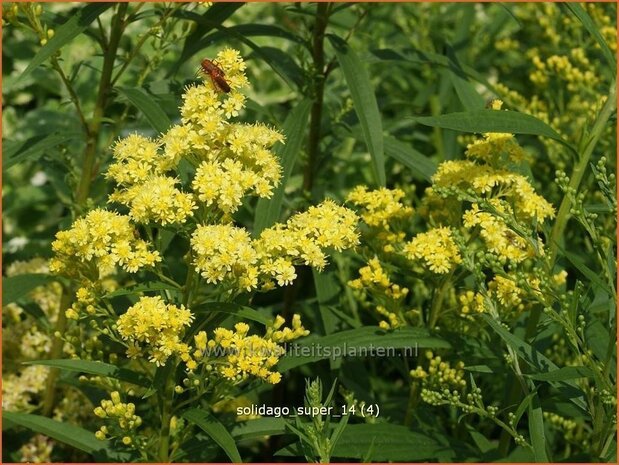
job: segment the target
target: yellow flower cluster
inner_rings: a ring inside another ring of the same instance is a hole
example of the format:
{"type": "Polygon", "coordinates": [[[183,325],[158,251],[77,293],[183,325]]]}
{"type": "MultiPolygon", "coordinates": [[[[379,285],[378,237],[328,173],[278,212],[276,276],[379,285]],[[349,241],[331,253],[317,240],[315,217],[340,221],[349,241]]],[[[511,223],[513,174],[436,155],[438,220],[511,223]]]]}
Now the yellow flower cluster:
{"type": "Polygon", "coordinates": [[[259,273],[257,265],[258,255],[252,244],[248,230],[228,224],[220,225],[199,225],[192,234],[191,245],[194,255],[194,264],[198,272],[210,283],[219,283],[225,280],[232,283],[237,283],[240,288],[250,290],[257,286],[259,273]]]}
{"type": "Polygon", "coordinates": [[[523,290],[518,287],[516,282],[511,279],[496,275],[488,285],[489,290],[500,304],[508,310],[516,310],[521,311],[524,307],[522,299],[524,293],[523,290]]]}
{"type": "Polygon", "coordinates": [[[457,297],[461,306],[460,311],[462,316],[466,317],[472,314],[477,313],[482,313],[486,311],[485,300],[484,295],[478,292],[474,292],[470,290],[462,293],[457,297]]]}
{"type": "MultiPolygon", "coordinates": [[[[498,159],[514,162],[523,161],[526,157],[526,153],[522,147],[516,141],[513,134],[505,133],[484,133],[481,139],[477,139],[468,145],[466,155],[471,158],[487,162],[492,162],[498,159]]],[[[493,106],[497,110],[501,108],[499,104],[493,106]]]]}
{"type": "Polygon", "coordinates": [[[568,90],[574,92],[578,91],[578,87],[583,85],[592,86],[597,85],[599,79],[594,72],[590,68],[588,60],[581,49],[574,49],[579,51],[571,54],[575,62],[570,61],[570,57],[563,55],[552,55],[543,61],[538,55],[533,56],[532,61],[535,69],[530,75],[530,80],[534,83],[543,86],[548,85],[551,77],[555,76],[567,82],[567,86],[568,90]],[[580,64],[585,69],[581,69],[578,65],[580,64]]]}
{"type": "Polygon", "coordinates": [[[392,299],[397,300],[404,298],[409,292],[408,288],[402,287],[397,284],[392,283],[388,275],[384,270],[377,256],[369,260],[367,265],[359,269],[359,278],[352,280],[348,283],[350,287],[354,289],[373,288],[377,288],[388,297],[392,299]]]}
{"type": "Polygon", "coordinates": [[[153,141],[137,134],[133,134],[117,142],[114,147],[113,156],[115,161],[108,169],[106,177],[115,181],[119,187],[109,196],[108,202],[116,202],[126,205],[129,209],[129,216],[137,222],[144,223],[154,222],[162,225],[185,222],[187,218],[191,216],[196,207],[191,194],[185,193],[176,187],[178,180],[165,174],[175,168],[179,160],[168,153],[159,151],[161,145],[160,141],[153,141]]]}
{"type": "Polygon", "coordinates": [[[213,205],[226,214],[235,213],[245,195],[253,194],[266,198],[272,196],[272,189],[280,182],[281,168],[277,159],[270,149],[275,143],[284,141],[282,134],[262,124],[230,123],[229,119],[238,115],[245,105],[245,98],[239,90],[247,86],[248,82],[244,72],[246,66],[238,51],[231,49],[221,50],[214,61],[224,73],[226,81],[232,89],[230,93],[221,93],[208,77],[202,85],[188,87],[183,97],[183,104],[181,108],[182,124],[172,127],[162,138],[167,156],[173,159],[185,158],[196,167],[196,173],[191,185],[197,198],[208,206],[213,205]]]}
{"type": "Polygon", "coordinates": [[[249,84],[244,73],[245,64],[237,50],[226,49],[219,52],[214,62],[225,74],[225,79],[232,90],[228,93],[222,93],[207,75],[203,84],[189,87],[185,91],[181,108],[181,123],[172,127],[156,141],[137,135],[131,135],[119,141],[114,148],[114,163],[108,168],[107,177],[118,183],[118,189],[110,196],[109,201],[124,204],[129,208],[129,214],[135,221],[143,223],[153,222],[163,225],[184,222],[193,215],[200,202],[207,206],[214,205],[220,212],[229,215],[237,210],[245,195],[252,193],[262,197],[270,197],[281,176],[281,168],[277,159],[270,149],[276,142],[283,142],[283,136],[278,132],[262,124],[245,124],[229,122],[244,108],[245,98],[240,90],[249,84]],[[188,161],[196,170],[191,185],[192,192],[183,192],[178,186],[179,180],[169,173],[176,169],[181,159],[188,161]]]}
{"type": "Polygon", "coordinates": [[[281,374],[272,370],[286,350],[280,344],[308,335],[309,331],[302,326],[300,316],[295,314],[292,321],[292,328],[283,327],[284,319],[279,316],[268,329],[264,337],[253,335],[248,335],[249,327],[246,323],[236,323],[234,331],[224,328],[215,328],[213,339],[208,340],[206,332],[202,331],[194,336],[195,343],[194,360],[198,361],[202,358],[206,358],[205,364],[211,361],[217,366],[217,372],[225,378],[236,383],[242,382],[250,376],[254,376],[273,384],[278,383],[281,379],[281,374]],[[224,360],[219,359],[223,356],[224,360]]]}
{"type": "Polygon", "coordinates": [[[368,226],[381,228],[389,230],[392,222],[405,219],[411,216],[413,212],[412,208],[401,203],[401,200],[405,194],[401,189],[390,189],[382,188],[374,190],[368,190],[367,186],[360,185],[354,188],[347,196],[346,200],[361,209],[360,215],[362,219],[368,226]]]}
{"type": "Polygon", "coordinates": [[[115,181],[119,186],[128,187],[141,184],[149,178],[153,176],[161,176],[176,167],[178,160],[165,153],[160,153],[160,143],[137,134],[132,134],[117,141],[113,148],[113,155],[114,163],[110,164],[105,175],[107,179],[115,181]]]}
{"type": "Polygon", "coordinates": [[[422,381],[422,389],[441,391],[445,389],[454,390],[463,390],[466,386],[466,382],[464,378],[464,363],[460,361],[456,363],[455,367],[451,366],[450,362],[442,360],[440,356],[434,355],[432,351],[427,351],[425,355],[428,361],[428,368],[426,369],[420,366],[410,372],[411,377],[422,381]]]}
{"type": "Polygon", "coordinates": [[[153,176],[148,178],[142,184],[137,184],[121,192],[116,192],[110,196],[110,201],[115,201],[128,206],[130,210],[129,214],[134,221],[141,223],[155,222],[164,226],[173,223],[184,223],[188,217],[191,217],[196,206],[191,194],[184,193],[175,187],[179,180],[168,176],[153,176]]]}
{"type": "Polygon", "coordinates": [[[159,252],[149,250],[146,242],[136,238],[136,232],[130,221],[129,217],[101,209],[94,209],[83,218],[77,219],[69,230],[61,231],[56,234],[56,239],[52,244],[52,248],[55,253],[55,258],[51,259],[49,268],[51,272],[71,276],[78,276],[82,274],[91,279],[97,279],[101,276],[113,272],[116,266],[120,266],[125,270],[132,273],[144,267],[150,267],[160,260],[159,252]]]}
{"type": "Polygon", "coordinates": [[[465,228],[472,229],[479,226],[480,230],[480,235],[484,241],[488,250],[500,256],[517,263],[522,261],[534,255],[535,251],[527,242],[525,239],[515,233],[508,227],[503,219],[488,212],[481,211],[477,204],[472,204],[472,207],[463,214],[463,224],[465,228]]]}
{"type": "Polygon", "coordinates": [[[108,420],[110,424],[110,428],[104,425],[95,433],[96,439],[104,440],[110,437],[122,436],[122,444],[129,445],[133,443],[132,437],[134,432],[142,423],[141,417],[135,414],[135,405],[132,403],[126,403],[122,402],[118,391],[113,391],[110,396],[111,400],[105,399],[101,400],[101,405],[94,409],[94,413],[97,417],[108,420]]]}
{"type": "MultiPolygon", "coordinates": [[[[332,249],[339,251],[356,246],[359,241],[357,229],[358,217],[353,211],[338,205],[331,200],[326,200],[317,206],[312,206],[305,212],[295,214],[285,224],[279,224],[264,230],[255,242],[255,247],[261,258],[261,273],[264,273],[267,287],[275,280],[280,286],[285,284],[286,279],[282,279],[286,272],[292,272],[294,264],[311,266],[321,270],[327,263],[327,250],[332,249]]],[[[297,276],[289,276],[291,281],[297,276]]]]}
{"type": "Polygon", "coordinates": [[[260,285],[264,288],[272,288],[274,281],[280,286],[289,285],[296,277],[294,265],[304,264],[319,268],[325,267],[327,258],[326,249],[334,249],[339,251],[356,245],[358,241],[356,229],[357,218],[354,212],[327,200],[318,206],[312,207],[306,212],[297,214],[290,218],[286,224],[278,224],[263,231],[258,239],[252,240],[246,230],[229,224],[219,225],[199,225],[191,237],[191,243],[196,269],[208,282],[217,283],[225,281],[236,285],[239,289],[250,290],[260,285]]]}
{"type": "Polygon", "coordinates": [[[409,260],[414,261],[418,260],[423,262],[432,272],[439,274],[445,274],[449,272],[462,261],[458,246],[454,240],[452,230],[447,227],[439,227],[417,235],[409,242],[404,247],[404,254],[409,260]]]}
{"type": "Polygon", "coordinates": [[[369,260],[367,265],[359,269],[359,278],[349,281],[348,285],[353,289],[366,292],[372,295],[379,301],[385,304],[374,307],[377,313],[387,319],[379,322],[379,326],[384,329],[393,329],[405,325],[406,321],[399,313],[399,308],[401,301],[409,294],[409,289],[394,283],[390,280],[389,276],[384,270],[379,259],[376,256],[369,260]],[[397,310],[397,312],[389,310],[391,309],[397,310]]]}
{"type": "Polygon", "coordinates": [[[489,198],[500,198],[510,205],[517,218],[527,221],[536,220],[540,223],[554,216],[554,210],[551,204],[541,196],[537,194],[527,179],[523,176],[504,169],[496,169],[487,164],[480,164],[467,160],[462,161],[446,161],[440,165],[432,179],[434,188],[442,188],[457,187],[464,190],[471,189],[475,194],[489,198]]]}
{"type": "Polygon", "coordinates": [[[123,340],[128,341],[129,347],[126,354],[130,357],[134,358],[146,352],[150,361],[159,366],[164,364],[170,355],[187,353],[189,347],[180,341],[185,328],[190,325],[193,317],[190,311],[183,306],[178,307],[174,305],[167,304],[157,295],[156,297],[141,297],[139,301],[128,309],[126,313],[120,316],[117,323],[117,330],[123,340]]]}
{"type": "Polygon", "coordinates": [[[226,126],[225,133],[221,136],[223,140],[222,146],[209,151],[210,156],[198,166],[192,186],[199,200],[210,206],[214,205],[223,212],[229,214],[235,212],[241,204],[243,197],[249,194],[254,194],[260,197],[267,198],[272,195],[272,190],[279,182],[281,175],[281,168],[275,156],[269,149],[275,142],[283,142],[283,136],[274,130],[260,124],[250,125],[235,124],[226,126]]]}
{"type": "Polygon", "coordinates": [[[469,290],[462,293],[458,296],[461,317],[469,318],[474,314],[488,312],[488,305],[485,299],[491,299],[498,304],[500,309],[504,315],[508,314],[512,312],[518,313],[524,310],[525,306],[523,302],[526,292],[518,286],[516,282],[510,278],[496,275],[492,279],[488,284],[488,290],[486,294],[469,290]]]}

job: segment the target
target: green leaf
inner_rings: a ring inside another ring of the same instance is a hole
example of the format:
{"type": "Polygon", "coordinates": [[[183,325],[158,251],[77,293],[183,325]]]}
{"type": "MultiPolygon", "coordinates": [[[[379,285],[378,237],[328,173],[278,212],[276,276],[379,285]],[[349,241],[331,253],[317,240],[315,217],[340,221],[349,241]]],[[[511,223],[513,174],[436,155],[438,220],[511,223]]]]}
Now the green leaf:
{"type": "Polygon", "coordinates": [[[54,37],[47,42],[37,53],[21,75],[20,79],[24,79],[29,73],[58,51],[63,46],[68,43],[82,32],[99,16],[115,3],[89,3],[74,14],[63,24],[55,28],[55,32],[54,37]]]}
{"type": "Polygon", "coordinates": [[[562,381],[580,378],[591,378],[594,376],[594,372],[589,368],[582,366],[566,366],[568,367],[563,367],[556,370],[544,373],[525,374],[523,375],[534,380],[545,381],[562,381]]]}
{"type": "Polygon", "coordinates": [[[231,433],[235,439],[240,440],[269,436],[286,434],[286,421],[284,418],[270,417],[264,417],[257,419],[247,421],[243,423],[237,423],[232,430],[231,433]]]}
{"type": "Polygon", "coordinates": [[[525,411],[527,411],[531,402],[537,391],[533,391],[528,394],[521,402],[516,410],[514,414],[513,424],[517,427],[520,420],[525,411]]]}
{"type": "Polygon", "coordinates": [[[582,258],[576,254],[569,252],[565,250],[561,250],[565,256],[572,264],[575,267],[586,277],[594,284],[598,286],[611,296],[613,292],[607,283],[602,280],[599,276],[599,273],[597,273],[592,270],[587,266],[582,258]]]}
{"type": "Polygon", "coordinates": [[[204,410],[196,409],[191,409],[181,414],[184,418],[198,426],[216,442],[221,447],[232,462],[237,463],[242,462],[241,458],[236,446],[234,439],[225,427],[212,415],[204,410]]]}
{"type": "Polygon", "coordinates": [[[462,69],[452,48],[448,47],[447,52],[449,59],[449,78],[464,109],[469,110],[483,109],[485,105],[484,99],[477,91],[472,83],[468,80],[466,75],[462,69]]]}
{"type": "Polygon", "coordinates": [[[253,234],[259,237],[259,233],[266,228],[271,226],[278,221],[281,213],[286,185],[297,159],[304,141],[304,135],[311,106],[311,100],[302,100],[292,111],[288,116],[283,125],[283,132],[286,138],[286,144],[277,148],[276,153],[279,157],[282,168],[282,177],[278,186],[274,189],[273,196],[269,199],[260,199],[257,204],[255,215],[253,234]]]}
{"type": "Polygon", "coordinates": [[[163,282],[156,281],[152,282],[149,282],[125,288],[122,288],[107,294],[104,297],[109,299],[121,296],[135,294],[145,292],[155,292],[165,290],[179,291],[180,286],[176,286],[163,282]]]}
{"type": "Polygon", "coordinates": [[[149,387],[151,384],[150,380],[142,374],[128,369],[118,367],[114,365],[102,362],[76,359],[53,359],[51,360],[39,360],[23,362],[28,365],[42,365],[57,368],[64,370],[82,373],[86,373],[105,377],[109,377],[140,386],[149,387]]]}
{"type": "MultiPolygon", "coordinates": [[[[5,151],[2,158],[2,168],[5,170],[17,164],[30,160],[34,160],[60,145],[83,136],[79,133],[75,133],[57,134],[55,133],[42,136],[40,135],[31,138],[22,143],[12,143],[10,151],[5,151]]],[[[5,144],[9,141],[3,143],[5,144]]]]}
{"type": "Polygon", "coordinates": [[[153,128],[159,133],[164,133],[171,127],[171,122],[166,114],[150,95],[145,92],[142,88],[137,88],[117,87],[116,89],[130,101],[132,105],[133,105],[142,112],[153,128]]]}
{"type": "Polygon", "coordinates": [[[3,411],[3,420],[11,422],[15,424],[29,429],[35,432],[43,434],[55,440],[63,443],[95,456],[120,459],[124,457],[118,455],[110,454],[109,446],[109,442],[97,439],[93,433],[82,428],[70,424],[57,421],[43,416],[23,413],[3,411]]]}
{"type": "Polygon", "coordinates": [[[370,354],[370,350],[385,352],[389,349],[400,349],[409,348],[414,352],[419,348],[447,348],[451,347],[447,341],[432,335],[425,329],[421,328],[404,327],[388,332],[376,327],[365,326],[360,328],[343,331],[320,337],[309,337],[292,344],[288,354],[281,359],[278,365],[278,371],[283,372],[301,365],[329,358],[333,360],[344,356],[366,356],[370,354]]]}
{"type": "Polygon", "coordinates": [[[375,94],[371,84],[368,72],[364,64],[343,39],[333,35],[328,35],[350,91],[355,111],[359,120],[367,147],[372,158],[376,184],[380,186],[385,186],[386,180],[384,161],[384,145],[382,129],[382,122],[375,94]]]}
{"type": "Polygon", "coordinates": [[[191,309],[195,314],[206,313],[222,313],[230,315],[234,315],[240,318],[257,322],[261,324],[266,325],[271,321],[259,312],[251,308],[232,302],[207,302],[192,307],[191,309]]]}
{"type": "Polygon", "coordinates": [[[304,44],[304,39],[297,35],[291,33],[279,26],[268,24],[241,24],[228,27],[221,27],[222,22],[243,4],[239,3],[231,3],[227,5],[215,4],[204,16],[183,10],[177,12],[173,15],[194,21],[199,24],[195,31],[186,39],[179,59],[173,66],[169,75],[174,74],[182,64],[186,62],[197,53],[218,42],[229,40],[230,34],[245,37],[275,37],[289,40],[299,44],[304,44]],[[217,8],[221,8],[217,15],[212,15],[211,11],[217,8]],[[218,30],[204,36],[214,28],[218,30]]]}
{"type": "Polygon", "coordinates": [[[346,415],[342,417],[341,416],[340,420],[333,430],[330,438],[331,454],[329,455],[333,455],[334,448],[336,447],[340,440],[350,419],[350,415],[346,415]]]}
{"type": "MultiPolygon", "coordinates": [[[[530,345],[512,334],[497,321],[489,315],[484,315],[481,316],[503,340],[514,349],[519,356],[532,368],[539,374],[552,372],[560,369],[557,365],[530,345]]],[[[553,381],[549,380],[548,383],[555,387],[572,402],[583,411],[587,412],[587,405],[584,399],[584,394],[580,388],[573,382],[568,380],[553,381]]]]}
{"type": "Polygon", "coordinates": [[[593,20],[582,6],[578,3],[560,3],[559,6],[566,8],[577,17],[585,28],[595,39],[601,48],[602,52],[612,71],[614,73],[617,67],[615,56],[604,39],[593,20]]]}
{"type": "Polygon", "coordinates": [[[574,148],[567,142],[553,129],[545,123],[534,116],[513,111],[502,111],[487,109],[451,113],[433,117],[411,117],[407,118],[423,125],[455,130],[468,133],[477,133],[496,132],[542,136],[558,141],[575,152],[574,148]]]}
{"type": "Polygon", "coordinates": [[[44,285],[54,280],[54,277],[48,274],[36,274],[23,274],[2,278],[2,305],[14,302],[25,296],[36,287],[44,285]]]}
{"type": "Polygon", "coordinates": [[[471,436],[473,441],[482,454],[486,454],[492,450],[496,449],[496,445],[487,439],[484,435],[477,431],[477,429],[467,424],[464,425],[471,436]]]}
{"type": "MultiPolygon", "coordinates": [[[[422,51],[413,49],[409,52],[410,54],[405,56],[391,49],[377,49],[370,52],[381,61],[395,61],[401,63],[416,64],[429,64],[448,68],[453,64],[446,56],[435,53],[422,51]]],[[[509,96],[501,94],[486,78],[483,74],[470,67],[465,65],[461,65],[462,72],[467,76],[481,84],[487,89],[499,96],[505,101],[509,101],[509,96]]]]}
{"type": "Polygon", "coordinates": [[[271,64],[275,68],[277,68],[277,72],[287,83],[289,87],[294,88],[295,86],[300,89],[303,87],[305,78],[303,70],[301,68],[290,54],[278,48],[274,47],[263,46],[256,49],[253,53],[271,64]]]}
{"type": "Polygon", "coordinates": [[[202,37],[213,29],[215,25],[220,24],[227,19],[238,9],[245,4],[240,2],[232,2],[228,3],[215,3],[201,15],[189,11],[183,10],[176,11],[173,16],[195,21],[198,25],[193,32],[185,38],[182,51],[179,58],[168,73],[167,77],[169,77],[178,71],[181,65],[204,47],[199,47],[202,37]]]}
{"type": "MultiPolygon", "coordinates": [[[[437,454],[445,451],[444,447],[431,437],[412,431],[403,426],[383,423],[375,424],[350,424],[346,426],[332,452],[332,457],[363,459],[367,461],[390,461],[403,462],[435,460],[437,454]]],[[[276,456],[291,456],[296,455],[296,447],[287,447],[277,452],[276,456]]]]}
{"type": "Polygon", "coordinates": [[[421,180],[430,181],[432,176],[436,170],[436,164],[429,158],[425,156],[407,144],[403,143],[392,137],[386,137],[384,140],[384,147],[386,155],[398,161],[410,169],[415,177],[421,180]]]}
{"type": "Polygon", "coordinates": [[[531,442],[536,462],[547,462],[549,461],[546,450],[546,439],[544,427],[543,412],[540,404],[539,397],[536,395],[532,397],[529,407],[528,417],[529,423],[529,431],[531,438],[531,442]]]}
{"type": "Polygon", "coordinates": [[[473,365],[469,366],[465,366],[464,369],[467,371],[482,373],[494,373],[494,371],[487,365],[473,365]]]}
{"type": "Polygon", "coordinates": [[[316,289],[316,293],[319,305],[319,310],[325,334],[327,335],[334,332],[337,320],[330,310],[330,306],[336,306],[341,290],[337,283],[337,277],[332,269],[320,272],[315,269],[312,269],[314,284],[316,289]]]}

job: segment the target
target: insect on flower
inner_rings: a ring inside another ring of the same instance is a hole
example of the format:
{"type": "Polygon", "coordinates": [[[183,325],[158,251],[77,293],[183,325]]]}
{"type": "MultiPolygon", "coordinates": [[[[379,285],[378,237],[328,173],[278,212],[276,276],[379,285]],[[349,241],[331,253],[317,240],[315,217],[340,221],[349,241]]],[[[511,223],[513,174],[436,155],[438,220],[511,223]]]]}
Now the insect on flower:
{"type": "Polygon", "coordinates": [[[201,63],[201,67],[202,71],[210,77],[215,87],[226,93],[230,92],[231,88],[230,87],[225,79],[223,70],[217,66],[214,62],[208,59],[203,59],[201,63]]]}

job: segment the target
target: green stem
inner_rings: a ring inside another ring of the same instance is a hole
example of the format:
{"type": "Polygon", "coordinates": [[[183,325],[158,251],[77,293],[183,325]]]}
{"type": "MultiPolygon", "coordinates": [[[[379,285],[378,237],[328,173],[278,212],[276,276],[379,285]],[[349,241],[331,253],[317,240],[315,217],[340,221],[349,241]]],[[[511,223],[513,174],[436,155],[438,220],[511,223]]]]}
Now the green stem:
{"type": "MultiPolygon", "coordinates": [[[[49,358],[54,359],[61,358],[64,344],[62,337],[66,330],[67,319],[65,313],[71,304],[71,295],[70,290],[63,287],[57,320],[54,333],[52,346],[49,358]],[[58,332],[60,337],[55,336],[58,332]]],[[[59,372],[59,368],[51,368],[47,377],[45,390],[43,398],[43,404],[42,415],[49,416],[52,414],[55,403],[55,394],[56,382],[59,372]]]]}
{"type": "MultiPolygon", "coordinates": [[[[443,140],[443,136],[442,129],[437,126],[433,128],[433,136],[437,152],[441,160],[445,160],[445,150],[443,140]]],[[[441,107],[439,98],[437,96],[433,96],[429,98],[430,108],[432,116],[439,116],[441,113],[441,107]]]]}
{"type": "MultiPolygon", "coordinates": [[[[163,389],[163,400],[161,408],[161,428],[159,431],[159,462],[166,463],[170,461],[170,422],[172,419],[172,404],[174,401],[174,375],[169,375],[166,380],[163,389]]],[[[168,363],[176,363],[172,358],[168,359],[168,363]]]]}
{"type": "Polygon", "coordinates": [[[319,153],[319,146],[321,134],[321,126],[324,94],[325,74],[324,37],[328,21],[329,3],[319,3],[317,6],[316,21],[314,27],[312,38],[312,55],[314,68],[313,93],[313,102],[311,110],[310,123],[308,142],[308,161],[304,171],[303,186],[304,190],[311,192],[313,185],[316,165],[319,153]]]}
{"type": "MultiPolygon", "coordinates": [[[[609,119],[616,109],[616,81],[613,81],[610,88],[608,97],[594,124],[589,137],[584,144],[584,148],[580,152],[580,157],[573,170],[568,187],[568,189],[575,193],[577,192],[590,160],[591,156],[596,145],[605,130],[609,119]]],[[[560,240],[563,235],[566,226],[569,219],[569,212],[572,206],[571,196],[565,194],[561,202],[555,223],[551,232],[549,244],[549,258],[550,270],[552,270],[555,262],[560,240]]]]}
{"type": "Polygon", "coordinates": [[[117,73],[112,80],[111,83],[112,87],[116,83],[126,69],[132,61],[137,55],[142,47],[145,43],[148,38],[155,34],[156,34],[157,30],[173,13],[179,9],[182,4],[177,4],[173,7],[168,9],[164,15],[160,19],[157,23],[150,28],[148,32],[143,35],[132,49],[129,56],[125,61],[117,73]]]}
{"type": "Polygon", "coordinates": [[[444,277],[439,285],[435,290],[428,320],[428,328],[433,329],[437,324],[444,298],[445,291],[448,286],[453,275],[453,270],[450,274],[444,277]]]}
{"type": "Polygon", "coordinates": [[[111,33],[109,43],[105,51],[102,72],[99,84],[97,98],[91,122],[90,122],[86,147],[84,154],[80,181],[75,196],[76,202],[79,207],[83,207],[89,195],[96,159],[97,144],[104,114],[105,109],[112,89],[111,82],[113,70],[121,37],[124,29],[124,18],[128,7],[128,3],[120,3],[117,12],[112,21],[111,33]]]}
{"type": "Polygon", "coordinates": [[[62,81],[70,96],[71,100],[75,106],[79,118],[86,135],[88,137],[90,128],[86,120],[83,112],[81,106],[79,99],[74,89],[64,71],[60,65],[56,56],[51,58],[51,63],[53,68],[59,75],[62,81]]]}
{"type": "Polygon", "coordinates": [[[410,427],[412,423],[413,413],[418,402],[419,383],[415,381],[411,383],[411,385],[409,393],[409,397],[404,422],[404,426],[410,427]]]}

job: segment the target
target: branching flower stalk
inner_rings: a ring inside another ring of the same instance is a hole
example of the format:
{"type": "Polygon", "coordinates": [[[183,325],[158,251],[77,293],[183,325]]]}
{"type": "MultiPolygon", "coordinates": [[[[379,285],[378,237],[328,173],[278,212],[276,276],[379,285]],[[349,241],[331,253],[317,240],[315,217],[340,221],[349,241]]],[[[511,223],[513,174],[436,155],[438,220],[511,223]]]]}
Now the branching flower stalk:
{"type": "Polygon", "coordinates": [[[105,50],[102,70],[93,114],[89,126],[85,151],[83,157],[82,171],[75,197],[78,207],[83,208],[89,194],[94,172],[98,140],[104,114],[112,89],[112,76],[117,56],[118,49],[123,32],[126,25],[125,18],[128,8],[128,3],[120,3],[112,20],[110,37],[105,50]]]}

